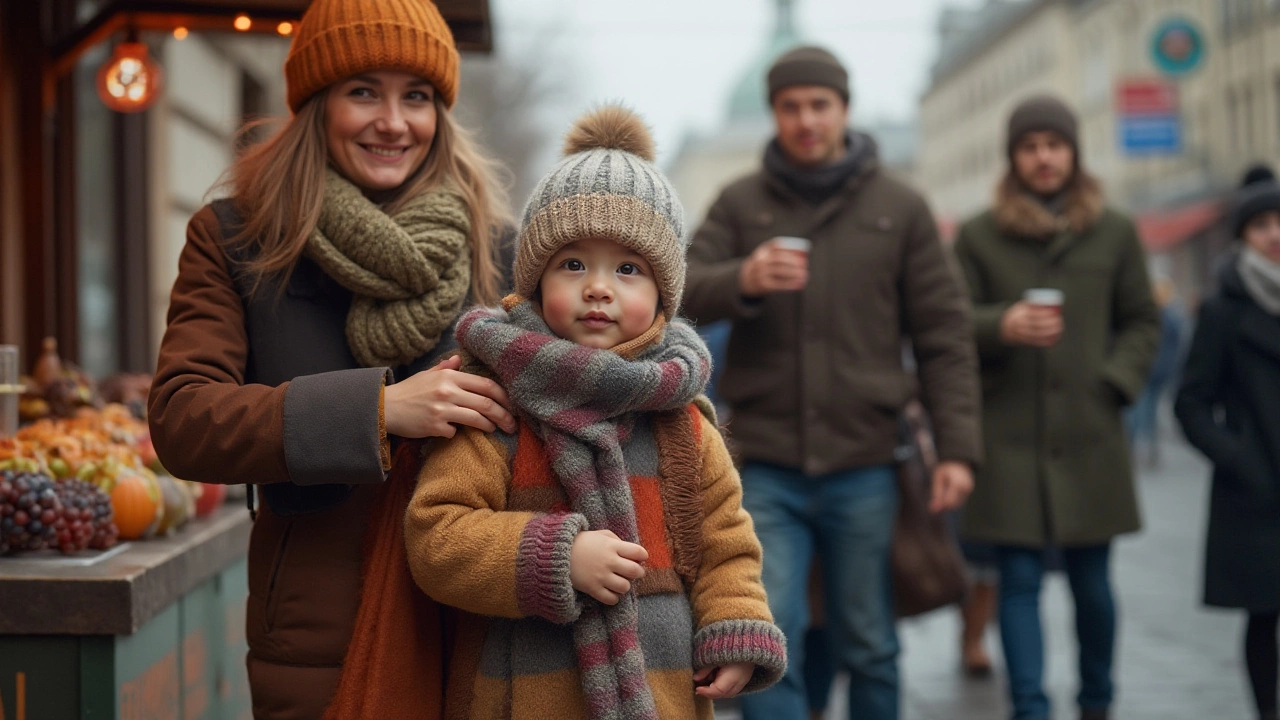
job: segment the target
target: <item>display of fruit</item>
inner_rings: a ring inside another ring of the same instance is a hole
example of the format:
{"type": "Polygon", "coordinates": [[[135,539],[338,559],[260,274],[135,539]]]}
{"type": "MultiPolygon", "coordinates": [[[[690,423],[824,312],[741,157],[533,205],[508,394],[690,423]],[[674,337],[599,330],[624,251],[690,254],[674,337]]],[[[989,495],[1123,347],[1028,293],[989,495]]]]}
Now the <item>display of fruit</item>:
{"type": "Polygon", "coordinates": [[[204,517],[213,513],[225,502],[227,494],[227,486],[218,484],[191,483],[198,487],[200,492],[195,501],[195,517],[204,517]]]}
{"type": "Polygon", "coordinates": [[[58,355],[56,338],[49,337],[44,339],[42,353],[36,362],[30,377],[24,378],[22,383],[26,389],[19,402],[20,419],[24,422],[30,422],[51,417],[70,417],[81,407],[100,407],[101,400],[95,385],[88,375],[72,364],[63,362],[58,355]]]}
{"type": "Polygon", "coordinates": [[[13,437],[0,439],[0,554],[55,547],[65,553],[111,547],[119,538],[132,540],[171,532],[198,515],[210,514],[225,500],[226,486],[205,486],[169,477],[160,463],[145,420],[145,403],[153,377],[143,374],[120,374],[103,383],[103,393],[114,402],[104,405],[95,384],[79,369],[59,358],[55,339],[47,338],[30,376],[22,379],[25,391],[18,403],[23,425],[13,437]]]}
{"type": "Polygon", "coordinates": [[[91,481],[107,490],[120,468],[145,468],[149,465],[142,453],[154,454],[146,424],[134,418],[126,406],[112,404],[101,409],[81,408],[73,418],[40,420],[20,429],[15,437],[0,441],[0,469],[7,467],[26,468],[28,464],[14,461],[33,460],[37,469],[47,472],[57,478],[75,477],[91,481]]]}
{"type": "Polygon", "coordinates": [[[195,514],[195,500],[189,484],[166,475],[157,476],[161,492],[162,504],[162,511],[160,520],[155,530],[156,535],[166,535],[173,530],[185,525],[195,514]]]}
{"type": "Polygon", "coordinates": [[[38,550],[57,545],[57,534],[56,521],[61,515],[62,508],[57,496],[52,478],[39,473],[5,470],[0,473],[0,553],[27,550],[38,550]]]}
{"type": "Polygon", "coordinates": [[[118,530],[114,522],[114,513],[110,497],[105,491],[89,483],[78,480],[68,480],[55,483],[56,491],[65,509],[64,513],[68,526],[60,528],[59,548],[66,552],[86,549],[105,550],[115,545],[118,537],[118,530]],[[78,544],[69,550],[66,545],[73,540],[78,544]]]}
{"type": "Polygon", "coordinates": [[[87,548],[106,549],[115,544],[117,536],[111,504],[105,492],[89,484],[76,481],[56,482],[49,476],[40,473],[6,470],[0,472],[0,554],[18,551],[56,548],[67,555],[87,548]]]}
{"type": "Polygon", "coordinates": [[[145,420],[146,404],[153,378],[151,374],[141,373],[121,373],[107,378],[99,384],[99,391],[104,402],[120,404],[128,408],[136,418],[145,420]]]}
{"type": "Polygon", "coordinates": [[[119,531],[119,538],[130,540],[139,539],[153,533],[161,521],[164,507],[159,484],[153,477],[149,479],[141,472],[125,472],[118,477],[109,493],[116,526],[119,531]]]}
{"type": "Polygon", "coordinates": [[[38,392],[33,378],[23,376],[19,382],[25,389],[23,394],[19,396],[19,417],[21,422],[30,422],[46,418],[51,414],[50,405],[44,397],[41,388],[38,392]]]}

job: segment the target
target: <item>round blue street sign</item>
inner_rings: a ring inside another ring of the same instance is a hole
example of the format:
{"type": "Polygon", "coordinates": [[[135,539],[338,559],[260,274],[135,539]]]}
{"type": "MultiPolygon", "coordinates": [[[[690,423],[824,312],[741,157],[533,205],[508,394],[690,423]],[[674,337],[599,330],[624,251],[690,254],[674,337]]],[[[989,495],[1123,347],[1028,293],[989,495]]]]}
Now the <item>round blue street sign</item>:
{"type": "Polygon", "coordinates": [[[1153,60],[1157,68],[1169,75],[1182,75],[1194,70],[1200,63],[1204,54],[1204,43],[1203,36],[1199,29],[1191,20],[1179,17],[1166,20],[1158,25],[1153,36],[1152,51],[1153,60]]]}

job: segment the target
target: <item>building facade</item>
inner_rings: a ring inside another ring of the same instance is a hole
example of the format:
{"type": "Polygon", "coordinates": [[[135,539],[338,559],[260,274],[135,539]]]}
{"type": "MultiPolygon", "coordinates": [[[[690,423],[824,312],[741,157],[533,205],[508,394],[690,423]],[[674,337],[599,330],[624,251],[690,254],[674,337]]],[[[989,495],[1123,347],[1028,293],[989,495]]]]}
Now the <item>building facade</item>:
{"type": "Polygon", "coordinates": [[[1029,95],[1045,92],[1061,97],[1079,112],[1082,161],[1102,181],[1111,203],[1135,215],[1156,271],[1171,275],[1192,301],[1203,292],[1212,258],[1228,244],[1221,221],[1228,197],[1247,165],[1280,159],[1280,0],[990,0],[975,10],[947,9],[939,20],[940,53],[919,107],[921,131],[918,178],[938,210],[945,232],[990,203],[995,183],[1006,170],[1005,123],[1014,106],[1029,95]],[[1127,113],[1135,110],[1132,92],[1144,86],[1168,88],[1178,136],[1175,150],[1140,150],[1135,135],[1125,133],[1127,113]],[[1196,48],[1190,70],[1171,69],[1165,47],[1157,39],[1173,26],[1190,27],[1196,48]]]}

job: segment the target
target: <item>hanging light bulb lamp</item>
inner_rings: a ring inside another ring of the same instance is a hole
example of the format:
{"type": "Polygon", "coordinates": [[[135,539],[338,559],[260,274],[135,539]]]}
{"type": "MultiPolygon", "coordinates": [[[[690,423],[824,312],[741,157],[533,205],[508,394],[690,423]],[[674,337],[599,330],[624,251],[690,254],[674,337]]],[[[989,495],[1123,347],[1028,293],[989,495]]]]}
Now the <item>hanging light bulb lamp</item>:
{"type": "Polygon", "coordinates": [[[97,88],[100,99],[108,108],[121,113],[139,112],[148,108],[158,97],[162,82],[162,69],[150,56],[144,43],[139,42],[136,30],[130,30],[125,41],[116,46],[112,55],[100,69],[97,78],[97,88]]]}

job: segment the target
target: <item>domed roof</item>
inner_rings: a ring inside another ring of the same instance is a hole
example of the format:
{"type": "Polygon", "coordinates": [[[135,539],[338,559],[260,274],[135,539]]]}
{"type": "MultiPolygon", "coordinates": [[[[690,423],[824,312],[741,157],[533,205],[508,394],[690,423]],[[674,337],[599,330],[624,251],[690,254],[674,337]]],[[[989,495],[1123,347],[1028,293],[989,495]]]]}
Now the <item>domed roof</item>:
{"type": "Polygon", "coordinates": [[[728,119],[730,123],[763,119],[769,116],[768,100],[766,90],[766,74],[776,58],[788,50],[803,43],[795,27],[794,14],[795,0],[775,0],[777,7],[776,23],[772,36],[763,52],[750,63],[731,94],[728,109],[728,119]]]}

